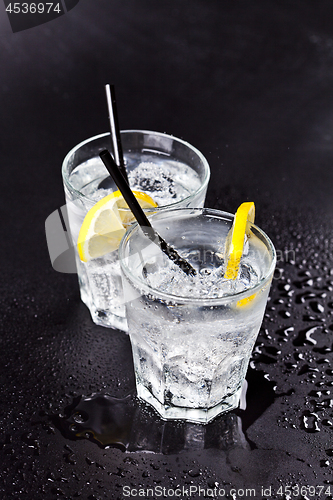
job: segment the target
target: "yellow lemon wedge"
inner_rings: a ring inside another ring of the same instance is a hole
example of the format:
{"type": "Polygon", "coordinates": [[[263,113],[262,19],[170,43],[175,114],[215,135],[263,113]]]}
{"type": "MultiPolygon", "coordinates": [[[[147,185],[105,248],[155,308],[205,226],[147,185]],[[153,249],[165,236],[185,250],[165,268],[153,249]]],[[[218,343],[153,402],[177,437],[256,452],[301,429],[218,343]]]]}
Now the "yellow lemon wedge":
{"type": "Polygon", "coordinates": [[[224,256],[225,258],[225,269],[224,278],[234,280],[237,278],[241,259],[243,252],[245,237],[248,233],[247,224],[248,221],[254,224],[255,212],[255,206],[253,202],[245,202],[240,205],[236,212],[232,226],[228,234],[226,239],[224,256]]]}
{"type": "MultiPolygon", "coordinates": [[[[125,226],[135,220],[135,218],[131,211],[127,208],[129,208],[127,204],[119,191],[117,191],[119,197],[117,203],[118,208],[120,216],[122,222],[125,226]]],[[[134,194],[140,205],[142,209],[149,208],[153,208],[158,206],[154,200],[147,194],[143,192],[137,191],[133,191],[134,194]]]]}
{"type": "Polygon", "coordinates": [[[243,308],[249,305],[249,303],[251,303],[256,296],[256,294],[254,294],[250,296],[245,298],[238,301],[237,302],[236,306],[239,307],[243,308]]]}
{"type": "MultiPolygon", "coordinates": [[[[135,219],[122,196],[120,191],[116,191],[98,201],[87,213],[80,229],[77,244],[78,253],[81,261],[86,262],[104,255],[117,249],[126,230],[126,226],[135,219]]],[[[142,208],[157,207],[157,205],[150,196],[142,192],[134,191],[136,197],[142,208]]]]}

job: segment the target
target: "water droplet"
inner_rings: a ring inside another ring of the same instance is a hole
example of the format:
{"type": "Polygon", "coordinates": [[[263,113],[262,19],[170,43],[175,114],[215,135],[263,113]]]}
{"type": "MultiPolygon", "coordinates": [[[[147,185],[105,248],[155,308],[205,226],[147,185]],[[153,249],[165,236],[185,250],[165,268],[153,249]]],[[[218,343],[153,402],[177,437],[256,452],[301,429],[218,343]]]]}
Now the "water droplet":
{"type": "Polygon", "coordinates": [[[306,432],[311,433],[315,433],[320,431],[319,424],[318,426],[319,419],[318,415],[313,412],[309,412],[308,410],[303,413],[302,420],[303,427],[306,432]]]}
{"type": "Polygon", "coordinates": [[[317,372],[318,374],[320,370],[318,368],[309,366],[308,364],[304,364],[300,370],[299,369],[298,375],[302,375],[306,373],[311,373],[317,372]]]}
{"type": "Polygon", "coordinates": [[[82,412],[78,412],[73,415],[73,420],[77,423],[82,423],[88,420],[88,416],[86,413],[85,416],[82,412]]]}
{"type": "Polygon", "coordinates": [[[76,461],[74,453],[71,453],[67,454],[65,458],[66,458],[67,463],[74,465],[76,465],[77,462],[76,461]]]}
{"type": "Polygon", "coordinates": [[[310,302],[310,304],[314,312],[320,313],[324,313],[325,311],[325,309],[323,305],[318,302],[310,302]]]}
{"type": "Polygon", "coordinates": [[[316,331],[319,327],[320,329],[322,327],[318,325],[318,326],[308,328],[304,330],[300,331],[297,337],[293,342],[294,345],[297,346],[313,345],[317,345],[317,341],[311,337],[316,331]]]}
{"type": "Polygon", "coordinates": [[[193,477],[198,477],[203,473],[199,470],[201,469],[190,469],[188,472],[188,474],[189,476],[195,478],[193,477]]]}
{"type": "Polygon", "coordinates": [[[317,347],[316,347],[312,350],[315,352],[317,352],[321,354],[325,354],[330,353],[332,352],[332,348],[325,346],[319,348],[317,347]]]}
{"type": "Polygon", "coordinates": [[[288,337],[290,333],[292,333],[294,331],[294,327],[292,326],[290,327],[285,327],[281,329],[279,329],[276,333],[283,336],[288,337]]]}
{"type": "Polygon", "coordinates": [[[279,311],[280,316],[284,318],[289,318],[291,317],[291,313],[289,311],[281,310],[283,311],[279,311]]]}
{"type": "Polygon", "coordinates": [[[321,410],[325,408],[332,408],[333,406],[333,400],[331,399],[326,399],[320,402],[316,402],[315,405],[315,410],[321,410]]]}
{"type": "Polygon", "coordinates": [[[311,391],[310,391],[309,395],[315,397],[320,397],[322,396],[322,392],[321,391],[317,391],[313,390],[311,391]]]}
{"type": "Polygon", "coordinates": [[[296,295],[296,303],[300,304],[301,303],[306,303],[304,302],[308,299],[314,298],[316,295],[314,293],[306,292],[305,293],[301,293],[296,295]]]}

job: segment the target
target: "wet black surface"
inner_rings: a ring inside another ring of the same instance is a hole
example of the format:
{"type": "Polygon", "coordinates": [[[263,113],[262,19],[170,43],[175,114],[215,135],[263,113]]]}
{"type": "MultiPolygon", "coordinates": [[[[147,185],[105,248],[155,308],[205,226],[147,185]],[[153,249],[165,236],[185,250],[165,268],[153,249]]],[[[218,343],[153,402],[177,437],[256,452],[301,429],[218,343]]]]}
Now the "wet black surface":
{"type": "Polygon", "coordinates": [[[333,253],[332,221],[333,151],[333,5],[331,1],[180,1],[80,1],[70,12],[56,20],[16,34],[0,33],[1,206],[2,224],[0,299],[1,309],[0,365],[2,392],[0,402],[0,498],[123,499],[129,491],[148,497],[147,488],[164,487],[166,498],[179,488],[185,488],[181,498],[205,498],[216,487],[231,497],[230,490],[235,487],[237,499],[251,496],[260,499],[333,498],[333,364],[333,253]],[[263,325],[252,357],[246,410],[238,410],[204,427],[187,424],[166,424],[132,399],[120,420],[123,444],[102,444],[91,438],[74,439],[67,427],[71,406],[94,394],[122,399],[135,388],[129,339],[125,334],[93,325],[86,307],[80,302],[76,276],[56,273],[50,265],[44,233],[45,218],[64,203],[60,167],[63,157],[75,143],[108,129],[103,85],[107,82],[116,84],[121,127],[166,131],[189,141],[205,154],[213,170],[205,205],[234,212],[241,201],[254,200],[257,209],[256,222],[270,235],[278,251],[278,265],[263,325]]]}

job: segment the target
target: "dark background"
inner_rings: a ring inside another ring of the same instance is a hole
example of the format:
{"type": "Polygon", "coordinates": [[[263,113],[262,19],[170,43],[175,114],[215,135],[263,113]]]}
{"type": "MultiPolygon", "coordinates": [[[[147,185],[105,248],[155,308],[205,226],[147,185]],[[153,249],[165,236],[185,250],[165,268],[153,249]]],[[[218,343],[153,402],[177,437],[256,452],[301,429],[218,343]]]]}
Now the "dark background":
{"type": "Polygon", "coordinates": [[[110,499],[123,498],[122,487],[184,486],[256,488],[256,498],[289,498],[278,491],[279,486],[295,485],[293,499],[303,498],[295,487],[325,485],[312,498],[333,498],[332,308],[333,304],[332,214],[333,152],[333,1],[329,0],[251,0],[171,0],[82,0],[69,12],[51,22],[12,34],[6,18],[1,19],[0,58],[1,245],[0,250],[1,273],[0,404],[0,490],[3,498],[49,499],[54,498],[110,499]],[[126,452],[113,447],[106,449],[89,440],[69,440],[55,416],[63,413],[76,397],[104,392],[122,399],[135,386],[129,340],[125,334],[93,325],[86,307],[80,302],[76,275],[57,274],[50,265],[43,226],[48,215],[65,203],[60,170],[63,157],[77,142],[108,130],[104,83],[115,84],[121,129],[149,129],[173,134],[195,145],[208,158],[212,173],[205,206],[234,212],[242,201],[250,200],[256,203],[256,222],[270,235],[278,251],[278,270],[249,373],[248,411],[233,416],[242,424],[243,441],[220,439],[219,429],[234,429],[227,417],[212,424],[208,431],[199,426],[199,434],[213,432],[215,438],[204,445],[176,445],[167,453],[126,452]],[[260,490],[271,486],[273,491],[265,497],[260,490]]]}

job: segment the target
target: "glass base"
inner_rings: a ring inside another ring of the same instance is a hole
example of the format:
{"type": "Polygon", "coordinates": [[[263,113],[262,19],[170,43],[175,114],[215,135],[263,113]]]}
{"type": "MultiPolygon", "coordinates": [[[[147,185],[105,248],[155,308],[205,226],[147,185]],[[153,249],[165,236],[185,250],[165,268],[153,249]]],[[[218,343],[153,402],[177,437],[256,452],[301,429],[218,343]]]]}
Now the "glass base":
{"type": "Polygon", "coordinates": [[[237,408],[239,406],[240,398],[242,391],[242,387],[236,392],[212,408],[189,408],[162,405],[144,386],[140,385],[137,388],[137,396],[155,408],[155,409],[164,420],[175,419],[183,420],[194,423],[207,424],[216,417],[221,414],[237,408]]]}
{"type": "Polygon", "coordinates": [[[118,316],[114,314],[109,311],[99,311],[101,310],[94,311],[90,310],[91,316],[94,323],[100,326],[117,329],[121,330],[127,333],[128,327],[126,318],[118,316]]]}
{"type": "Polygon", "coordinates": [[[98,325],[108,328],[112,328],[116,329],[121,330],[127,333],[128,331],[128,326],[126,317],[117,315],[107,310],[96,309],[93,304],[90,304],[89,298],[82,287],[80,289],[82,302],[87,306],[90,312],[93,322],[98,325]]]}

